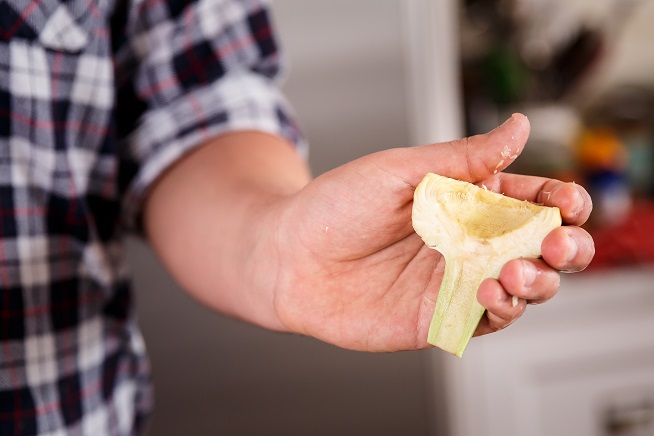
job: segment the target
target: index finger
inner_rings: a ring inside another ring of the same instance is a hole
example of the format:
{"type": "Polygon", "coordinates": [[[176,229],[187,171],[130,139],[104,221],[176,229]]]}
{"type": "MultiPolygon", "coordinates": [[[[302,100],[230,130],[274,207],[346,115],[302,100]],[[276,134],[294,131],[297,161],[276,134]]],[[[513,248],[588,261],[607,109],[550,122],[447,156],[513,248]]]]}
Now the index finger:
{"type": "Polygon", "coordinates": [[[555,206],[560,209],[563,222],[570,225],[581,225],[586,222],[592,210],[592,200],[585,188],[573,182],[568,183],[553,179],[542,177],[505,173],[499,173],[483,182],[487,189],[515,198],[549,206],[555,206]]]}

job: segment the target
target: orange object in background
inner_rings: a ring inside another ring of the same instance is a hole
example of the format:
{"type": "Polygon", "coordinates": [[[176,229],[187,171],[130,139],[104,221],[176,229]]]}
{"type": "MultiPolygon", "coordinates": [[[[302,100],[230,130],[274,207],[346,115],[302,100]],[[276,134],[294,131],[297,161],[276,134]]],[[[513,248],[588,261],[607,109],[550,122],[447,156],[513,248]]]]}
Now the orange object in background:
{"type": "Polygon", "coordinates": [[[628,154],[625,145],[616,132],[611,128],[607,126],[602,126],[594,128],[588,128],[583,131],[577,144],[577,153],[578,163],[587,171],[609,170],[619,172],[625,171],[628,163],[628,154]]]}
{"type": "Polygon", "coordinates": [[[631,211],[633,200],[632,189],[629,178],[629,150],[618,132],[606,124],[599,124],[594,126],[585,128],[581,133],[575,145],[577,162],[585,184],[595,203],[595,211],[591,218],[593,225],[613,227],[627,219],[631,211]]]}

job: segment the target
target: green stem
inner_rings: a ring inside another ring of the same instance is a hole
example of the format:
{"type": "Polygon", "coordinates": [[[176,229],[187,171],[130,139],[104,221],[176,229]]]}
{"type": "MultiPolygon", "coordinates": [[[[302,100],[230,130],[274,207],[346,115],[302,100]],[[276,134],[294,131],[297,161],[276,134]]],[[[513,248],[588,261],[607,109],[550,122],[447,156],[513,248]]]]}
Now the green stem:
{"type": "Polygon", "coordinates": [[[491,264],[490,259],[474,259],[457,258],[446,261],[445,270],[428,335],[429,343],[455,355],[461,357],[469,341],[474,333],[485,310],[477,301],[477,290],[484,279],[491,276],[493,271],[488,271],[491,264]]]}

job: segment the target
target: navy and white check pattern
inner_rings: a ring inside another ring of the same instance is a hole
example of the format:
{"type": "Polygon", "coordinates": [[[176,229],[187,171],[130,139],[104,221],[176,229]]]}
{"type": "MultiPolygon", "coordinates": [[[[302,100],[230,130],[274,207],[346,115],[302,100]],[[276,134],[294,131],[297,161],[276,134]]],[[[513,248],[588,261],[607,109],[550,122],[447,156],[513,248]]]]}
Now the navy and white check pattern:
{"type": "Polygon", "coordinates": [[[260,1],[196,0],[0,0],[0,435],[122,435],[139,433],[151,407],[150,377],[145,348],[135,320],[124,253],[124,238],[138,229],[140,209],[149,186],[175,159],[210,138],[232,130],[251,129],[282,135],[303,151],[305,146],[277,85],[280,61],[266,6],[260,1]]]}

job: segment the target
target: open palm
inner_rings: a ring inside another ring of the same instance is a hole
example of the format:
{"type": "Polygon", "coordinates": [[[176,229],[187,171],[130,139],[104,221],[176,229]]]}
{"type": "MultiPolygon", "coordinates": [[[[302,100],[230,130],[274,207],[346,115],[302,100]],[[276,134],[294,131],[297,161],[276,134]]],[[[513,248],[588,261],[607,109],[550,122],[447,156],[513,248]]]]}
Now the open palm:
{"type": "Polygon", "coordinates": [[[433,312],[444,268],[443,258],[438,252],[428,249],[411,228],[412,193],[426,172],[431,172],[471,182],[482,182],[491,189],[519,198],[561,207],[564,222],[571,225],[552,232],[543,244],[543,260],[515,260],[505,266],[499,280],[487,280],[479,290],[478,300],[489,311],[476,332],[482,334],[505,327],[521,315],[527,301],[541,302],[553,297],[558,287],[558,270],[581,270],[591,261],[593,250],[592,241],[586,232],[575,226],[584,223],[590,212],[591,202],[584,188],[548,179],[499,173],[513,161],[506,158],[506,146],[514,157],[520,153],[527,139],[529,128],[526,118],[516,115],[501,127],[488,134],[449,143],[383,151],[354,161],[317,178],[290,201],[280,227],[277,248],[283,274],[278,279],[275,292],[275,306],[280,318],[290,329],[351,349],[378,351],[425,348],[428,328],[433,312]],[[537,271],[536,280],[525,287],[526,270],[532,267],[537,271]],[[510,302],[513,295],[520,297],[520,304],[514,307],[510,302]]]}

